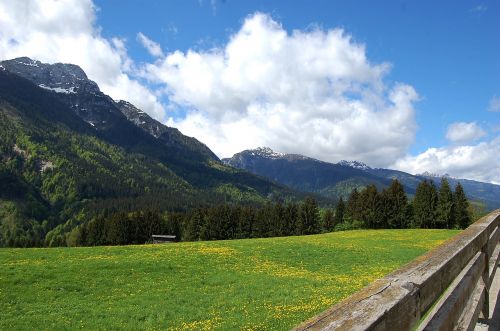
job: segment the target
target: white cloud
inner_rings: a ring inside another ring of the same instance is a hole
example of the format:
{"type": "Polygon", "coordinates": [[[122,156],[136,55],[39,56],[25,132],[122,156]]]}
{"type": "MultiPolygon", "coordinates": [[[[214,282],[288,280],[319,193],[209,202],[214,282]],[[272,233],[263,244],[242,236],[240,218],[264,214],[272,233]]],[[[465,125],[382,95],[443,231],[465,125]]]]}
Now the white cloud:
{"type": "Polygon", "coordinates": [[[157,57],[163,57],[164,55],[160,45],[152,40],[150,39],[141,32],[140,31],[137,35],[137,39],[147,50],[152,56],[157,57]]]}
{"type": "Polygon", "coordinates": [[[102,91],[117,99],[126,99],[143,109],[156,118],[163,118],[164,112],[160,103],[152,92],[128,75],[133,66],[133,62],[128,56],[124,41],[116,38],[109,40],[101,36],[99,27],[95,26],[95,13],[96,9],[91,0],[22,0],[10,1],[0,0],[0,60],[9,59],[22,56],[27,56],[45,62],[52,63],[56,62],[73,63],[81,66],[90,78],[98,83],[102,91]]]}
{"type": "Polygon", "coordinates": [[[470,145],[452,146],[437,148],[430,148],[424,152],[416,156],[408,156],[396,162],[393,167],[397,169],[415,174],[427,171],[443,174],[446,173],[458,178],[463,178],[472,179],[500,184],[500,158],[497,157],[500,155],[500,135],[488,142],[481,142],[475,145],[470,145]]]}
{"type": "Polygon", "coordinates": [[[486,132],[478,126],[476,122],[472,122],[468,123],[464,122],[457,122],[449,125],[447,130],[446,137],[449,141],[456,143],[465,143],[474,141],[486,135],[486,132]]]}
{"type": "Polygon", "coordinates": [[[490,101],[489,105],[488,110],[492,112],[500,112],[500,98],[494,95],[490,101]]]}
{"type": "Polygon", "coordinates": [[[207,144],[220,156],[229,156],[244,149],[265,145],[283,152],[301,153],[325,160],[357,159],[376,166],[388,165],[405,154],[415,135],[414,103],[419,97],[411,86],[403,84],[385,85],[383,80],[390,68],[388,63],[373,64],[367,59],[364,45],[357,43],[341,29],[286,32],[280,24],[267,15],[256,13],[245,20],[240,30],[232,36],[226,46],[206,51],[172,52],[160,61],[143,67],[143,76],[157,83],[163,84],[173,106],[191,109],[185,118],[169,120],[169,124],[177,127],[186,134],[196,137],[207,144]]]}

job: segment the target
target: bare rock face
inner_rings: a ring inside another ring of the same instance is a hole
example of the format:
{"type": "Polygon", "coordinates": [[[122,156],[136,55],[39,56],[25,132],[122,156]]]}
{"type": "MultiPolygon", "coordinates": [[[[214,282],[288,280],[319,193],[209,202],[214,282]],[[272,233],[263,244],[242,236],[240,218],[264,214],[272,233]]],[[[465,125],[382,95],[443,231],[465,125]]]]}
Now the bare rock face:
{"type": "Polygon", "coordinates": [[[114,136],[117,140],[129,138],[121,136],[126,132],[130,132],[130,126],[145,132],[155,138],[164,145],[175,150],[178,155],[186,154],[186,158],[194,158],[200,160],[207,159],[219,162],[216,155],[205,145],[194,138],[185,136],[177,129],[168,127],[152,118],[145,112],[126,101],[115,102],[112,98],[100,91],[99,87],[94,81],[90,80],[82,69],[77,65],[60,63],[48,64],[25,57],[0,62],[0,69],[4,70],[29,80],[41,88],[49,91],[72,110],[81,118],[96,130],[114,136]]]}
{"type": "Polygon", "coordinates": [[[205,145],[196,139],[194,138],[183,135],[178,129],[169,127],[152,118],[146,113],[128,102],[121,100],[115,103],[118,108],[126,118],[137,126],[157,139],[165,145],[171,147],[183,147],[190,151],[201,154],[206,158],[215,161],[219,161],[218,157],[205,145]]]}
{"type": "Polygon", "coordinates": [[[114,101],[108,96],[101,92],[97,84],[88,78],[84,71],[78,65],[60,63],[52,64],[48,64],[25,57],[1,62],[2,67],[8,71],[31,81],[35,84],[42,88],[50,91],[54,94],[90,125],[99,130],[106,130],[110,126],[112,121],[117,117],[122,117],[121,113],[114,104],[114,101]]]}

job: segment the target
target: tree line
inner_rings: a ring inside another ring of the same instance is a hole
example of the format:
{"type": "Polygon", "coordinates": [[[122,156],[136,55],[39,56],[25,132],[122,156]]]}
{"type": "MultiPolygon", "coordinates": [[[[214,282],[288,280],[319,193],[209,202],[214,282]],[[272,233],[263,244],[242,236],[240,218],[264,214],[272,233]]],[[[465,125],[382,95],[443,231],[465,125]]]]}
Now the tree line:
{"type": "Polygon", "coordinates": [[[412,201],[410,201],[405,193],[403,185],[394,179],[389,187],[379,192],[374,185],[369,185],[359,193],[355,188],[350,195],[345,207],[341,199],[337,208],[337,213],[345,211],[344,221],[351,222],[365,228],[441,228],[454,229],[465,228],[471,223],[472,219],[469,209],[469,204],[462,186],[459,182],[453,193],[446,178],[442,178],[439,189],[435,186],[434,182],[425,180],[419,183],[412,201]]]}
{"type": "Polygon", "coordinates": [[[80,246],[138,244],[149,242],[153,234],[170,234],[183,241],[216,240],[272,237],[315,234],[340,230],[365,228],[370,229],[392,228],[396,229],[409,228],[442,228],[455,229],[467,227],[471,222],[466,195],[459,183],[453,193],[447,181],[444,177],[438,190],[432,181],[423,181],[418,185],[413,201],[409,200],[401,183],[395,179],[387,189],[380,191],[372,184],[360,191],[354,189],[346,202],[341,198],[335,208],[320,209],[314,198],[307,198],[301,202],[285,202],[267,203],[262,206],[248,206],[224,203],[215,206],[195,209],[189,212],[164,213],[153,211],[134,212],[130,213],[119,212],[107,217],[99,216],[73,229],[65,240],[52,242],[53,246],[61,245],[80,246]]]}

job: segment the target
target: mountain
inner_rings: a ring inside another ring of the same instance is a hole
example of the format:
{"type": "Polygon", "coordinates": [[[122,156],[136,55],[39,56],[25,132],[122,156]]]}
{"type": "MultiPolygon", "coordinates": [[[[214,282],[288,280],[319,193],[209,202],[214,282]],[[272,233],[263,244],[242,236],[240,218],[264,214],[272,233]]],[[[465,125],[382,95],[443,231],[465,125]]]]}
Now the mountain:
{"type": "Polygon", "coordinates": [[[176,149],[178,152],[185,153],[189,152],[191,157],[198,156],[205,160],[220,161],[216,155],[205,145],[194,138],[183,135],[178,129],[169,127],[152,118],[147,114],[130,103],[122,100],[121,100],[116,103],[115,104],[125,117],[131,122],[160,141],[166,146],[172,149],[176,149]]]}
{"type": "Polygon", "coordinates": [[[362,163],[349,163],[345,161],[338,164],[334,164],[296,154],[287,154],[277,153],[266,147],[252,150],[246,150],[236,154],[231,158],[222,160],[225,164],[252,172],[293,188],[301,191],[317,193],[329,198],[347,197],[353,188],[358,187],[363,187],[369,184],[375,184],[379,189],[388,186],[392,180],[377,176],[369,173],[365,170],[357,168],[362,163]]]}
{"type": "MultiPolygon", "coordinates": [[[[361,188],[369,184],[374,184],[380,189],[388,186],[393,179],[399,180],[404,186],[407,193],[412,195],[421,181],[425,179],[434,181],[436,185],[440,185],[441,177],[433,174],[427,173],[420,175],[412,175],[401,171],[371,167],[359,161],[341,161],[335,164],[326,162],[296,154],[285,154],[272,151],[270,148],[265,147],[239,152],[232,157],[221,160],[226,164],[238,168],[247,170],[298,190],[317,193],[330,198],[336,199],[340,197],[347,198],[354,187],[361,188]]],[[[487,209],[500,208],[500,185],[493,184],[463,179],[456,179],[445,175],[453,188],[459,181],[463,186],[469,199],[483,203],[487,209]]]]}
{"type": "Polygon", "coordinates": [[[129,103],[122,101],[116,102],[100,91],[96,83],[91,81],[79,67],[69,64],[45,64],[26,57],[0,62],[0,246],[36,245],[45,239],[69,231],[75,226],[96,216],[121,211],[146,210],[168,211],[184,210],[225,201],[260,205],[268,199],[303,198],[301,194],[264,178],[225,165],[202,143],[160,123],[129,103]]]}

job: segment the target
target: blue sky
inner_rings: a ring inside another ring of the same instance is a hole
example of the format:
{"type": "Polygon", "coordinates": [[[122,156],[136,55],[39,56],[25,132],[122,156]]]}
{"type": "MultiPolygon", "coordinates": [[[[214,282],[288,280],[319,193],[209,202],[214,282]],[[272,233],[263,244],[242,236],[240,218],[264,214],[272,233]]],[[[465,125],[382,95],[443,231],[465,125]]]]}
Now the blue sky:
{"type": "Polygon", "coordinates": [[[222,158],[242,150],[266,145],[280,152],[299,153],[334,163],[342,159],[363,161],[372,166],[395,168],[413,173],[428,171],[460,177],[500,183],[500,57],[500,3],[496,1],[235,1],[186,0],[181,1],[53,0],[0,0],[0,60],[25,55],[46,62],[70,62],[81,66],[103,91],[116,99],[127,99],[157,119],[205,143],[222,158]]]}

